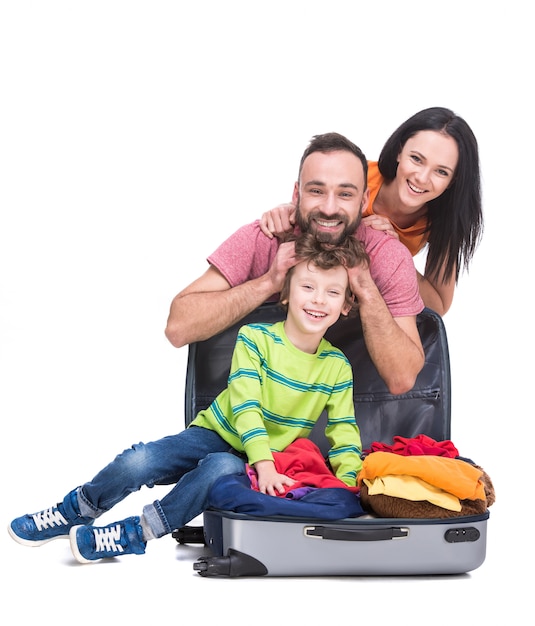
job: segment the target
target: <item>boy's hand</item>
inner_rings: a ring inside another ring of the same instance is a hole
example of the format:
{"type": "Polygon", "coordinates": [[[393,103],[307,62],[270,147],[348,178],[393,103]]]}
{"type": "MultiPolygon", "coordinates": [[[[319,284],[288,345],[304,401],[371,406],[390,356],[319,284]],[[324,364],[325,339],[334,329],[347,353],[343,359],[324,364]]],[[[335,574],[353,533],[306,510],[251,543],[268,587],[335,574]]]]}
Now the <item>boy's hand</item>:
{"type": "Polygon", "coordinates": [[[282,495],[285,491],[285,486],[291,486],[296,483],[296,481],[283,474],[277,472],[274,462],[269,460],[263,460],[254,464],[254,467],[257,473],[259,492],[266,494],[276,496],[277,492],[282,495]]]}

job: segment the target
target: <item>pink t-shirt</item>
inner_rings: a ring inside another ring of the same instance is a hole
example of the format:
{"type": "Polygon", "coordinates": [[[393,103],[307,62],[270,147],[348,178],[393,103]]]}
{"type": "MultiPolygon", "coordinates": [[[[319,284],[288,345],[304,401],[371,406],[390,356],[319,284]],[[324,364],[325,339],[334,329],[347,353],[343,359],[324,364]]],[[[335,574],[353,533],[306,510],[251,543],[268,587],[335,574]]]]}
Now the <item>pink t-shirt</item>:
{"type": "MultiPolygon", "coordinates": [[[[370,259],[370,273],[393,317],[412,316],[423,311],[424,305],[419,293],[416,272],[412,256],[406,247],[390,235],[361,224],[357,230],[356,235],[364,244],[370,259]]],[[[232,287],[264,275],[271,266],[277,252],[280,242],[278,238],[270,239],[262,233],[258,220],[240,228],[217,248],[207,259],[209,263],[219,270],[232,287]]],[[[272,294],[275,299],[277,294],[272,294]]]]}

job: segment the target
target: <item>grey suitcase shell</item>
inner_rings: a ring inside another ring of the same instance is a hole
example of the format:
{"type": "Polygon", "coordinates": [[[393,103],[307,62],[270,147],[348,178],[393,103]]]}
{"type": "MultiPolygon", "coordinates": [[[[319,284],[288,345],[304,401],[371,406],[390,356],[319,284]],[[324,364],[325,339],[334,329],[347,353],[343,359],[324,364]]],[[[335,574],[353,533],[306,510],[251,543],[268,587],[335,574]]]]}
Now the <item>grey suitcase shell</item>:
{"type": "MultiPolygon", "coordinates": [[[[370,516],[343,519],[335,522],[282,516],[260,517],[228,511],[208,510],[203,515],[203,528],[185,527],[172,533],[179,543],[205,542],[213,556],[199,558],[193,568],[202,576],[425,575],[466,573],[479,567],[485,560],[488,512],[476,516],[441,519],[413,519],[381,518],[370,516]]],[[[425,365],[411,392],[397,396],[390,394],[369,357],[358,320],[341,320],[328,331],[327,338],[346,353],[354,370],[354,402],[364,450],[375,441],[391,444],[393,436],[412,437],[423,433],[438,441],[450,439],[451,395],[449,352],[442,317],[426,308],[418,317],[417,322],[426,356],[425,365]]],[[[231,357],[238,329],[246,323],[277,321],[285,316],[277,303],[266,303],[228,330],[206,341],[189,346],[185,393],[185,424],[189,424],[200,410],[207,407],[227,382],[231,357]]],[[[325,453],[327,449],[321,419],[311,436],[325,453]]]]}

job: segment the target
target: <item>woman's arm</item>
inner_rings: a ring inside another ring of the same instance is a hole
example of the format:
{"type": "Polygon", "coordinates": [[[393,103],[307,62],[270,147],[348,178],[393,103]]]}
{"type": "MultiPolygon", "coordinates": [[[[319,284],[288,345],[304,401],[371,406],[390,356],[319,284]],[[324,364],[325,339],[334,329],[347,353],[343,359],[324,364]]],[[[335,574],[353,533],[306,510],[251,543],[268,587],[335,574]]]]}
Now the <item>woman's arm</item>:
{"type": "Polygon", "coordinates": [[[444,268],[441,269],[437,278],[433,281],[427,274],[427,266],[423,275],[417,271],[417,275],[420,294],[426,306],[442,316],[446,314],[450,308],[452,303],[455,289],[455,268],[444,283],[444,268]]]}
{"type": "MultiPolygon", "coordinates": [[[[433,310],[442,316],[448,311],[452,303],[455,287],[455,270],[444,283],[444,269],[441,270],[436,280],[432,280],[429,275],[426,267],[423,275],[417,271],[419,291],[425,306],[433,310]]],[[[377,230],[381,230],[394,237],[399,239],[398,234],[393,227],[389,219],[384,216],[374,215],[362,218],[362,223],[377,230]]]]}
{"type": "Polygon", "coordinates": [[[260,219],[260,228],[265,235],[271,239],[275,236],[279,237],[284,234],[293,230],[293,226],[295,223],[295,205],[290,203],[279,205],[273,209],[264,213],[260,219]]]}

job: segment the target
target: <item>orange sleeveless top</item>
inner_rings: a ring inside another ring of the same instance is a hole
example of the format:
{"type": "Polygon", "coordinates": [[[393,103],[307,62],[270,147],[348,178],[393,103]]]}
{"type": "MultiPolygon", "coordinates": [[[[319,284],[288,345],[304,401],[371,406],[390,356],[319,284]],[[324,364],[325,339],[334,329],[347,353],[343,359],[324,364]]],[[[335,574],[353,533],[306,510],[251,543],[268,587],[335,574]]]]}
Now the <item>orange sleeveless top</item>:
{"type": "MultiPolygon", "coordinates": [[[[401,228],[391,221],[392,225],[399,236],[400,241],[408,248],[413,257],[426,245],[428,233],[425,232],[427,221],[424,215],[414,224],[405,228],[401,228]]],[[[370,200],[367,208],[362,215],[364,217],[374,214],[373,205],[384,180],[379,171],[377,162],[368,161],[368,186],[370,190],[370,200]]]]}

